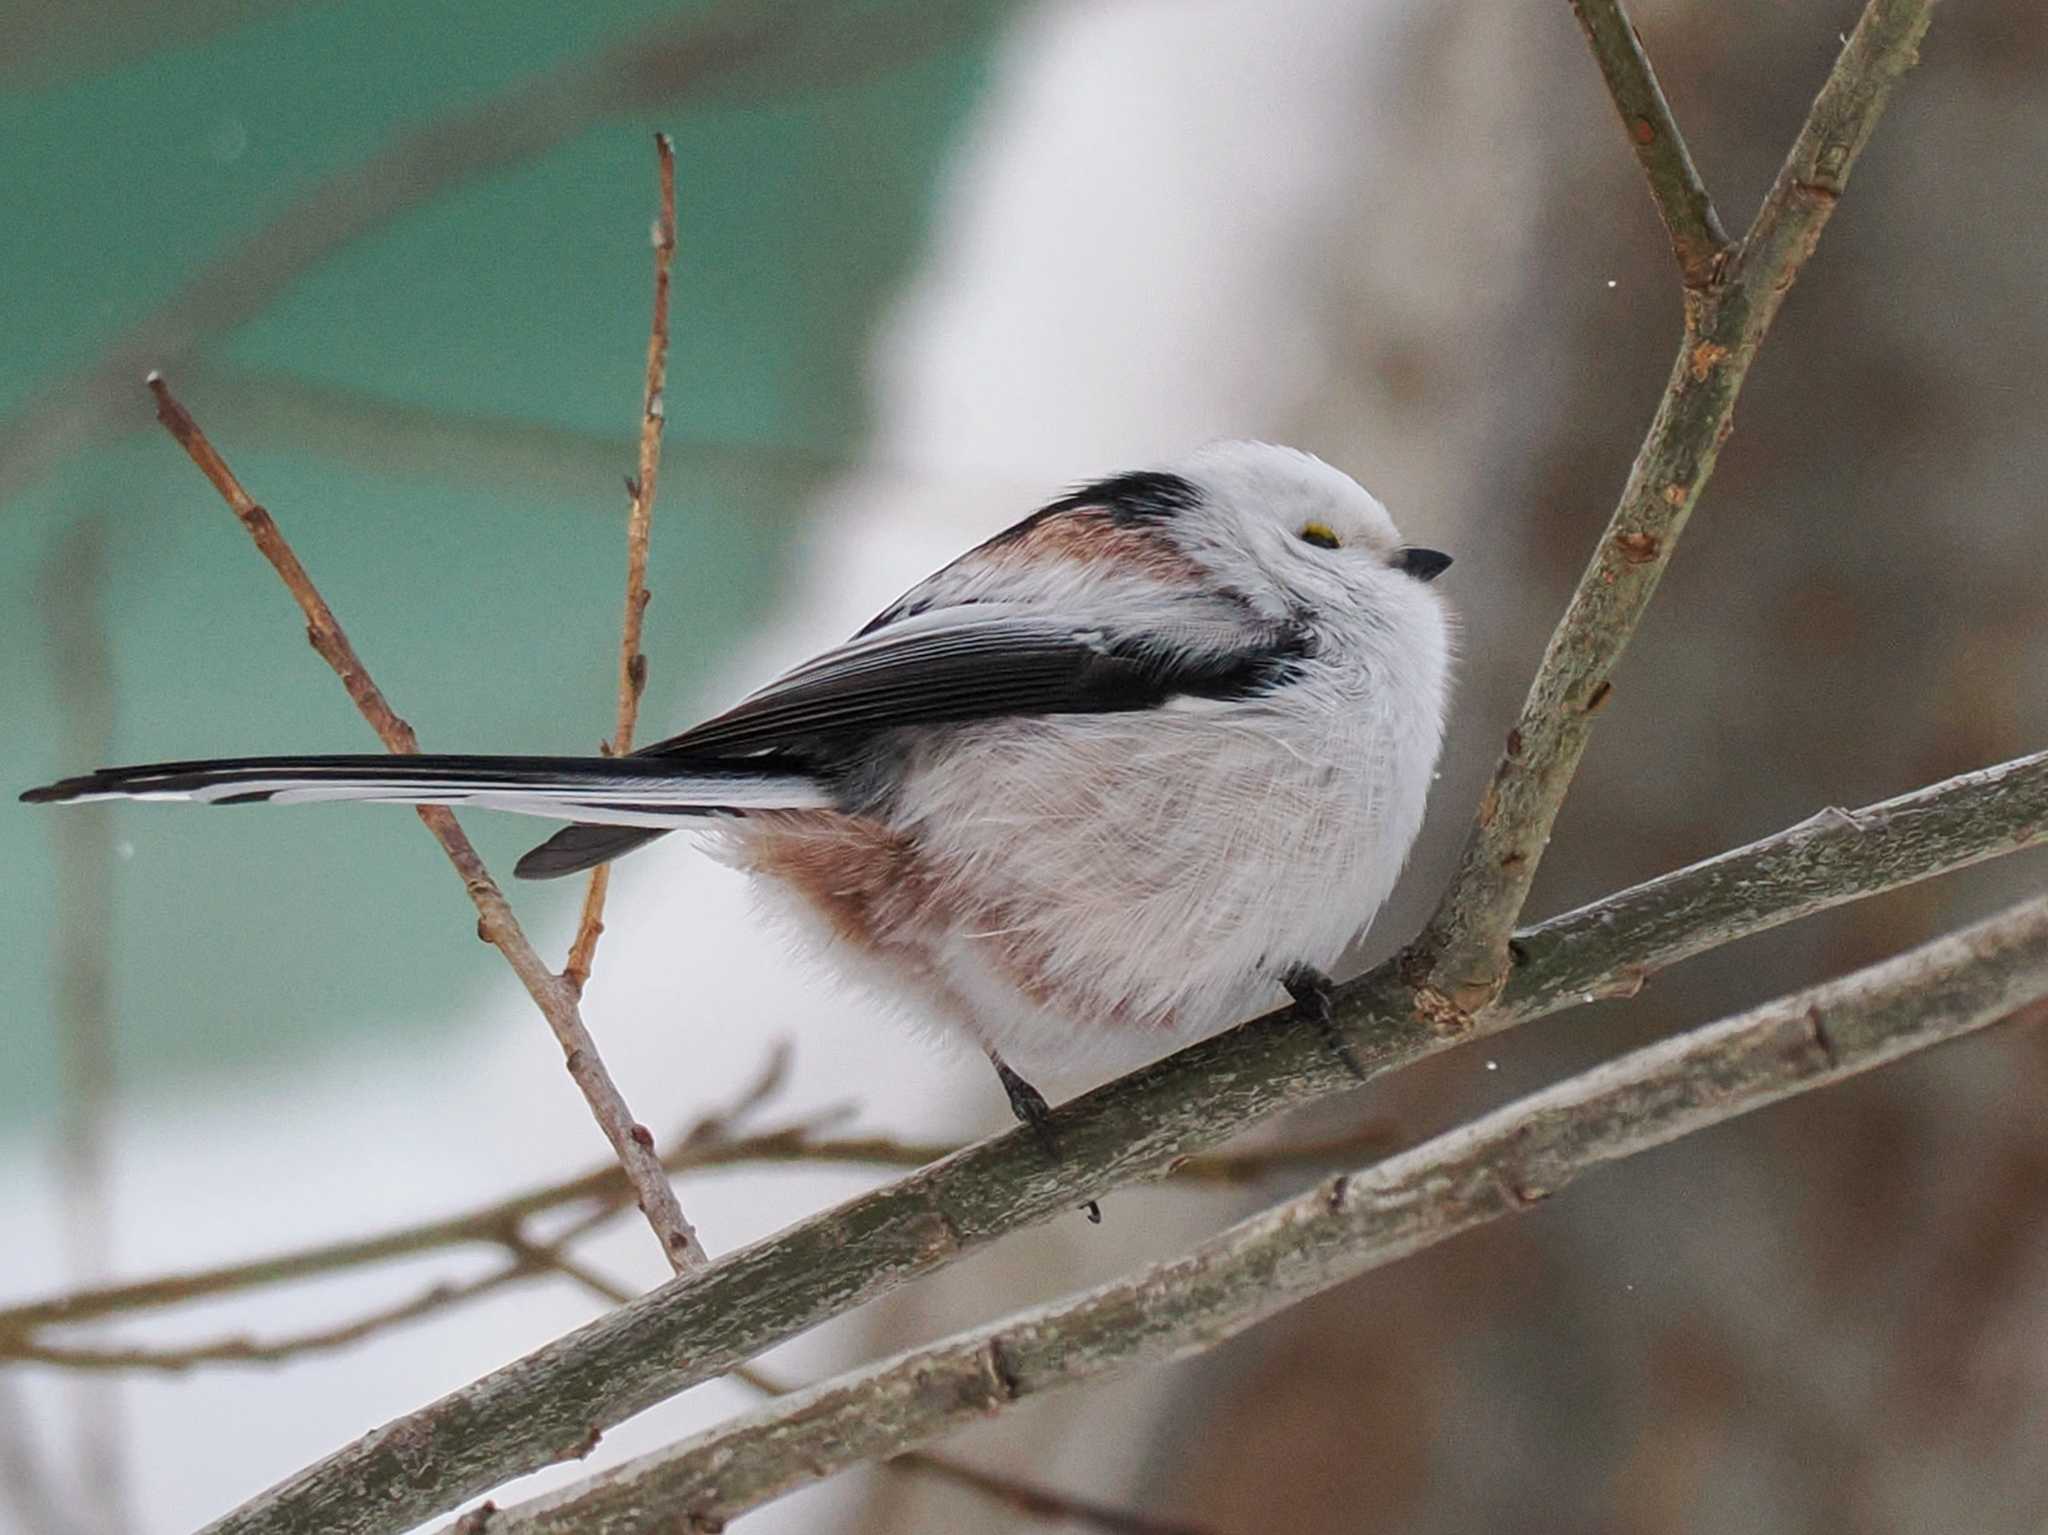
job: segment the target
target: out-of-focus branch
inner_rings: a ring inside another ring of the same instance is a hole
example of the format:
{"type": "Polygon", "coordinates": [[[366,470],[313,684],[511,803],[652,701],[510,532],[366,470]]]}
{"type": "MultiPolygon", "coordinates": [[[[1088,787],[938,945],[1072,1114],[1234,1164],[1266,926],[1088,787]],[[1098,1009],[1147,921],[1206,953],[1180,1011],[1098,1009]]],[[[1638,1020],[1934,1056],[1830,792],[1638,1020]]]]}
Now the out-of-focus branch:
{"type": "MultiPolygon", "coordinates": [[[[1038,1483],[1013,1477],[930,1451],[910,1450],[884,1462],[892,1470],[934,1478],[964,1488],[1013,1513],[1040,1521],[1076,1524],[1112,1535],[1209,1535],[1203,1527],[1159,1519],[1135,1511],[1084,1498],[1038,1483]]],[[[802,1388],[780,1382],[757,1367],[744,1366],[731,1371],[729,1376],[773,1398],[785,1397],[802,1388]]]]}
{"type": "MultiPolygon", "coordinates": [[[[651,1133],[636,1121],[609,1074],[581,1016],[572,990],[541,961],[486,867],[451,812],[440,806],[419,806],[416,811],[455,868],[479,913],[478,934],[500,950],[553,1030],[564,1053],[565,1064],[611,1144],[668,1259],[678,1271],[706,1259],[659,1162],[651,1133]]],[[[378,690],[335,617],[270,514],[252,499],[160,375],[152,372],[148,381],[157,401],[159,419],[215,487],[278,574],[307,619],[309,641],[340,677],[351,699],[392,753],[417,754],[417,736],[378,690]]]]}
{"type": "Polygon", "coordinates": [[[1687,288],[1707,287],[1732,247],[1622,0],[1574,0],[1573,8],[1647,179],[1687,288]]]}
{"type": "Polygon", "coordinates": [[[6,1340],[3,1354],[8,1361],[47,1365],[77,1371],[135,1371],[181,1373],[199,1366],[220,1364],[269,1365],[344,1347],[408,1322],[430,1316],[542,1271],[543,1265],[516,1258],[482,1277],[460,1283],[436,1283],[405,1300],[372,1310],[345,1322],[268,1339],[239,1336],[209,1339],[188,1345],[76,1345],[46,1342],[34,1337],[6,1340]]]}
{"type": "Polygon", "coordinates": [[[880,9],[832,0],[723,0],[653,24],[611,46],[509,87],[466,111],[449,113],[407,130],[371,157],[317,181],[263,228],[236,243],[110,344],[97,359],[38,393],[27,407],[0,421],[0,504],[131,416],[132,379],[150,367],[176,368],[203,343],[260,314],[295,281],[344,248],[472,180],[530,163],[600,120],[747,88],[755,101],[857,79],[955,44],[978,15],[976,6],[912,0],[880,9]]]}
{"type": "Polygon", "coordinates": [[[634,1535],[659,1529],[712,1528],[796,1488],[868,1459],[891,1455],[1054,1390],[1207,1350],[1315,1293],[1548,1198],[1584,1172],[1985,1027],[2048,995],[2048,897],[2038,897],[1987,921],[1841,979],[1629,1054],[1383,1162],[1326,1184],[1237,1225],[1181,1257],[1059,1303],[1025,1312],[809,1388],[567,1489],[496,1513],[491,1535],[634,1535]]]}
{"type": "MultiPolygon", "coordinates": [[[[100,1317],[167,1308],[199,1300],[467,1246],[507,1246],[516,1240],[530,1218],[571,1204],[591,1202],[591,1217],[605,1216],[631,1201],[631,1189],[615,1161],[574,1178],[532,1189],[465,1213],[402,1227],[365,1238],[312,1246],[253,1260],[62,1294],[0,1308],[0,1361],[31,1357],[19,1348],[43,1328],[70,1325],[100,1317]]],[[[960,1150],[955,1143],[918,1143],[883,1136],[819,1138],[809,1122],[727,1139],[708,1138],[698,1130],[681,1135],[662,1163],[670,1173],[748,1166],[804,1164],[917,1168],[960,1150]]],[[[1245,1185],[1288,1170],[1326,1170],[1391,1147],[1395,1132],[1384,1122],[1370,1122],[1346,1135],[1175,1160],[1166,1178],[1192,1184],[1245,1185]]]]}
{"type": "MultiPolygon", "coordinates": [[[[59,1186],[68,1281],[81,1287],[102,1281],[109,1269],[116,1222],[110,1184],[110,1133],[116,1091],[112,961],[115,853],[111,807],[94,804],[54,825],[56,1022],[62,1093],[58,1146],[59,1186]]],[[[106,633],[107,530],[104,517],[94,513],[65,535],[42,576],[51,668],[64,724],[65,753],[72,761],[108,761],[114,725],[114,680],[106,633]]],[[[127,1500],[121,1405],[112,1382],[88,1381],[75,1386],[78,1515],[88,1530],[117,1535],[134,1524],[127,1500]]]]}
{"type": "MultiPolygon", "coordinates": [[[[627,572],[617,685],[616,730],[607,752],[621,757],[630,751],[648,673],[641,645],[648,593],[646,573],[666,411],[665,388],[669,342],[670,276],[677,235],[674,155],[669,137],[656,133],[660,206],[653,234],[655,286],[646,362],[636,477],[628,482],[627,572]]],[[[562,980],[579,997],[586,985],[600,934],[609,881],[610,863],[601,864],[592,871],[562,980]]]]}
{"type": "MultiPolygon", "coordinates": [[[[1508,944],[1597,714],[1612,695],[1612,675],[1674,552],[1675,545],[1715,466],[1742,384],[1783,298],[1804,267],[1895,82],[1914,61],[1934,0],[1870,0],[1834,65],[1761,211],[1733,255],[1711,260],[1707,277],[1685,289],[1685,334],[1666,389],[1606,530],[1554,634],[1479,808],[1452,883],[1409,956],[1407,973],[1418,989],[1418,1003],[1448,1030],[1461,1030],[1497,996],[1508,975],[1508,944]]],[[[1629,25],[1616,4],[1587,0],[1588,35],[1626,121],[1642,103],[1636,88],[1656,89],[1645,60],[1639,72],[1602,45],[1614,29],[1629,25]]],[[[1645,162],[1664,210],[1683,151],[1674,126],[1654,124],[1656,159],[1645,162]]],[[[1693,227],[1681,196],[1680,227],[1693,227]]]]}
{"type": "Polygon", "coordinates": [[[85,1535],[68,1500],[59,1492],[53,1469],[39,1449],[15,1379],[0,1373],[0,1518],[11,1515],[14,1528],[49,1535],[85,1535]]]}
{"type": "MultiPolygon", "coordinates": [[[[287,1532],[316,1520],[339,1532],[407,1528],[509,1479],[551,1463],[589,1426],[608,1427],[828,1319],[941,1267],[1006,1233],[1060,1214],[1121,1184],[1156,1177],[1179,1155],[1218,1143],[1279,1111],[1357,1086],[1319,1032],[1287,1009],[1253,1021],[1059,1107],[1053,1114],[1063,1159],[1050,1166],[1030,1134],[1016,1131],[963,1149],[901,1181],[831,1208],[717,1262],[347,1445],[208,1527],[215,1535],[287,1532]],[[420,1475],[411,1446],[433,1443],[432,1474],[420,1475]],[[363,1512],[366,1491],[380,1516],[363,1512]]],[[[1677,960],[1841,902],[2048,840],[2048,756],[2035,757],[1863,811],[1828,814],[1748,848],[1588,906],[1524,933],[1532,978],[1481,1017],[1479,1028],[1495,1033],[1625,986],[1677,960]],[[1879,831],[1867,841],[1829,830],[1833,822],[1870,818],[1879,831]],[[1914,834],[1883,835],[1889,814],[1914,834]],[[1747,858],[1751,883],[1729,884],[1747,858]]],[[[1393,1070],[1458,1042],[1417,1017],[1396,959],[1337,989],[1336,1021],[1374,1072],[1393,1070]]]]}
{"type": "MultiPolygon", "coordinates": [[[[345,1345],[474,1299],[508,1284],[559,1271],[618,1303],[632,1295],[590,1275],[569,1247],[633,1199],[621,1166],[614,1161],[581,1176],[504,1198],[466,1214],[413,1225],[363,1239],[305,1248],[261,1259],[35,1300],[0,1310],[0,1362],[20,1360],[83,1369],[179,1370],[212,1363],[269,1363],[345,1345]],[[50,1342],[40,1331],[102,1317],[168,1307],[218,1295],[412,1257],[442,1249],[480,1244],[502,1249],[512,1262],[474,1281],[436,1283],[415,1297],[346,1322],[262,1342],[239,1337],[166,1348],[95,1349],[50,1342]],[[564,1205],[590,1206],[544,1243],[527,1235],[528,1221],[564,1205]]],[[[683,1133],[663,1165],[670,1170],[785,1158],[808,1141],[814,1121],[737,1140],[729,1132],[781,1090],[791,1059],[786,1043],[776,1045],[755,1077],[728,1105],[705,1116],[683,1133]]]]}
{"type": "MultiPolygon", "coordinates": [[[[303,378],[288,372],[247,369],[209,361],[193,368],[184,385],[221,419],[232,419],[248,438],[387,472],[442,475],[458,472],[467,484],[513,488],[538,499],[590,504],[590,491],[615,473],[621,454],[632,451],[630,435],[578,430],[536,418],[466,412],[303,378]]],[[[850,467],[853,452],[764,440],[673,435],[665,437],[664,456],[672,463],[773,485],[798,484],[850,467]]],[[[919,473],[912,465],[897,472],[919,473]]]]}

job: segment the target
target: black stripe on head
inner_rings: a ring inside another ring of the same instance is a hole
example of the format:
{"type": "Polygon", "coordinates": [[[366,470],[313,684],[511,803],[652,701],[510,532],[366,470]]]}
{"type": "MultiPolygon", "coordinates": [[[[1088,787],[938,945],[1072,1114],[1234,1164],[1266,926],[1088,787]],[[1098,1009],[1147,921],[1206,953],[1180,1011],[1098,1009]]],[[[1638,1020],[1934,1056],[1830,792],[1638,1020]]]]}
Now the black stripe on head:
{"type": "Polygon", "coordinates": [[[1199,504],[1201,493],[1194,484],[1180,475],[1159,471],[1132,471],[1079,486],[987,540],[979,550],[996,549],[1026,536],[1050,518],[1096,509],[1106,510],[1115,524],[1128,527],[1154,527],[1199,504]]]}
{"type": "MultiPolygon", "coordinates": [[[[1126,527],[1155,527],[1198,505],[1202,494],[1192,482],[1177,474],[1160,471],[1131,471],[1080,486],[984,541],[961,559],[968,560],[1022,540],[1051,518],[1099,508],[1107,511],[1115,524],[1126,527]]],[[[928,610],[933,600],[914,591],[879,614],[855,633],[857,639],[885,626],[928,610]]]]}
{"type": "Polygon", "coordinates": [[[1183,476],[1163,471],[1130,471],[1081,486],[1043,509],[1042,516],[1094,507],[1106,508],[1116,523],[1128,526],[1150,526],[1165,522],[1199,504],[1201,494],[1197,487],[1183,476]]]}

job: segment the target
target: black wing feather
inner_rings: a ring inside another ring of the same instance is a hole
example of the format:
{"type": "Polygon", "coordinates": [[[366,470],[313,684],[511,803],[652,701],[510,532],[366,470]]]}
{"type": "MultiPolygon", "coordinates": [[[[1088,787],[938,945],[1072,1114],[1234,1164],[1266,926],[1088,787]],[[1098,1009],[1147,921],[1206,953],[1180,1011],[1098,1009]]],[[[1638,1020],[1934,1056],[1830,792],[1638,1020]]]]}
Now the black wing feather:
{"type": "Polygon", "coordinates": [[[958,609],[950,623],[896,635],[884,629],[806,664],[727,711],[671,739],[643,749],[649,754],[727,755],[779,750],[801,758],[829,745],[888,729],[1008,716],[1114,712],[1151,707],[1173,696],[1242,697],[1277,684],[1311,651],[1311,635],[1302,625],[1247,622],[1230,625],[1228,643],[1215,644],[1217,625],[1211,622],[1207,645],[1163,643],[1156,632],[1122,637],[1068,623],[1004,614],[990,607],[958,609]]]}

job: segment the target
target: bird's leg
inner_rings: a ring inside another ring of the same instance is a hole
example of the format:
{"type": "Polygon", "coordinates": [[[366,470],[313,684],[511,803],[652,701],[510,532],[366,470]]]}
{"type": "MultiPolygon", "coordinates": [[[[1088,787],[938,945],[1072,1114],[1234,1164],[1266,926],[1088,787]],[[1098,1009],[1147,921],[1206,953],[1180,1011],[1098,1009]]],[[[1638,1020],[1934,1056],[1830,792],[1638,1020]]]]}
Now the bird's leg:
{"type": "Polygon", "coordinates": [[[1051,1121],[1051,1108],[1043,1094],[1014,1070],[994,1050],[988,1050],[988,1056],[1006,1093],[1011,1108],[1016,1118],[1031,1129],[1050,1159],[1056,1163],[1061,1159],[1051,1121]]]}
{"type": "Polygon", "coordinates": [[[1336,1028],[1332,1006],[1333,982],[1329,976],[1311,966],[1301,965],[1290,969],[1279,978],[1293,1000],[1296,1016],[1316,1026],[1330,1052],[1361,1082],[1368,1080],[1368,1074],[1350,1045],[1336,1028]]]}
{"type": "MultiPolygon", "coordinates": [[[[1014,1116],[1032,1131],[1050,1160],[1057,1165],[1061,1158],[1056,1136],[1051,1123],[1052,1110],[1043,1094],[1008,1065],[995,1050],[989,1049],[987,1054],[1005,1091],[1014,1116]]],[[[1091,1222],[1100,1223],[1100,1207],[1092,1200],[1083,1208],[1091,1222]]]]}

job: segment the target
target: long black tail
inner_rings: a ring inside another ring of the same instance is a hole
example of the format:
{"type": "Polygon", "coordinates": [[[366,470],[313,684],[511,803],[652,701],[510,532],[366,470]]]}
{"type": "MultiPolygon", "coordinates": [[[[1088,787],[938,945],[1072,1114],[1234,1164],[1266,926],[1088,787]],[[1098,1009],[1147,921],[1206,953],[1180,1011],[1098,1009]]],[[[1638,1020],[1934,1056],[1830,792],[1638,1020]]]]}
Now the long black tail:
{"type": "Polygon", "coordinates": [[[576,822],[521,859],[515,873],[524,878],[555,877],[596,866],[705,815],[828,806],[831,801],[814,778],[785,763],[759,758],[342,755],[227,759],[104,769],[27,791],[19,797],[27,803],[53,803],[129,799],[227,804],[362,801],[476,806],[576,822]]]}

